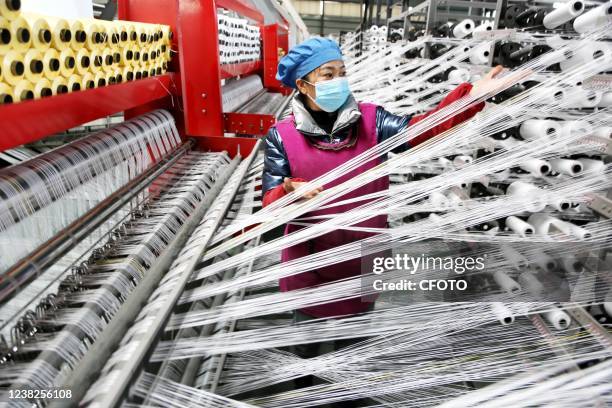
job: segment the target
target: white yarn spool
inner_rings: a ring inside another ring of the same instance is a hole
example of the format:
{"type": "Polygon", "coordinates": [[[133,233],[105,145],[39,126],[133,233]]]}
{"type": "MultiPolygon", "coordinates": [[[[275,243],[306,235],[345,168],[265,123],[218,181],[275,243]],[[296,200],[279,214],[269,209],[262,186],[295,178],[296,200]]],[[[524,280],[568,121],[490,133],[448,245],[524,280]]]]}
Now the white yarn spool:
{"type": "Polygon", "coordinates": [[[584,173],[585,172],[601,174],[604,172],[605,168],[606,167],[604,162],[600,160],[582,158],[577,160],[582,164],[584,173]]]}
{"type": "Polygon", "coordinates": [[[562,47],[569,41],[565,39],[564,39],[559,35],[553,35],[549,37],[544,38],[547,45],[554,49],[557,49],[562,47]]]}
{"type": "Polygon", "coordinates": [[[469,59],[472,64],[481,65],[488,64],[490,54],[491,50],[491,44],[487,42],[477,46],[473,48],[470,54],[469,59]]]}
{"type": "Polygon", "coordinates": [[[609,316],[612,316],[612,290],[610,290],[607,294],[604,299],[603,307],[606,312],[609,316]]]}
{"type": "Polygon", "coordinates": [[[388,27],[386,26],[380,26],[379,30],[378,30],[380,34],[386,35],[388,31],[388,27]]]}
{"type": "Polygon", "coordinates": [[[449,202],[448,198],[443,194],[439,192],[434,192],[430,194],[428,199],[431,204],[436,207],[440,207],[444,208],[448,207],[450,203],[449,202]]]}
{"type": "Polygon", "coordinates": [[[531,215],[530,215],[527,221],[529,224],[533,225],[537,234],[540,235],[546,236],[559,231],[567,236],[571,235],[571,224],[565,222],[547,214],[541,213],[536,213],[531,215]]]}
{"type": "Polygon", "coordinates": [[[534,296],[539,296],[544,292],[545,288],[536,276],[533,271],[527,270],[520,275],[518,279],[519,284],[529,293],[534,296]]]}
{"type": "Polygon", "coordinates": [[[533,226],[521,219],[515,216],[510,216],[505,219],[506,226],[514,232],[522,237],[526,237],[528,235],[532,235],[535,231],[533,226]]]}
{"type": "Polygon", "coordinates": [[[508,276],[505,272],[501,271],[497,271],[493,273],[493,278],[502,291],[511,294],[516,294],[521,293],[522,289],[518,282],[508,276]]]}
{"type": "Polygon", "coordinates": [[[559,330],[563,330],[568,328],[571,322],[571,319],[568,314],[561,310],[555,307],[554,310],[549,311],[544,313],[545,318],[555,329],[559,330]]]}
{"type": "Polygon", "coordinates": [[[612,106],[612,92],[605,92],[601,94],[601,97],[599,102],[596,106],[601,107],[603,108],[612,106]]]}
{"type": "Polygon", "coordinates": [[[387,41],[387,37],[385,36],[380,36],[378,37],[378,41],[379,45],[381,43],[386,43],[387,41]]]}
{"type": "Polygon", "coordinates": [[[534,255],[530,257],[531,262],[544,271],[551,271],[555,270],[558,266],[557,261],[552,257],[546,253],[541,251],[534,255]]]}
{"type": "Polygon", "coordinates": [[[586,229],[582,227],[580,227],[572,223],[568,223],[570,227],[571,234],[577,238],[581,240],[587,239],[591,237],[591,233],[586,229]]]}
{"type": "Polygon", "coordinates": [[[452,162],[448,159],[444,157],[440,157],[439,159],[438,157],[438,162],[444,169],[452,167],[452,162]]]}
{"type": "Polygon", "coordinates": [[[559,135],[562,127],[560,123],[552,120],[536,119],[528,119],[523,122],[519,128],[519,133],[523,139],[530,140],[547,137],[551,138],[559,135]]]}
{"type": "Polygon", "coordinates": [[[602,97],[602,93],[597,91],[580,89],[575,93],[577,94],[572,94],[572,100],[576,101],[577,106],[575,107],[582,108],[593,108],[599,105],[601,101],[602,97]]]}
{"type": "Polygon", "coordinates": [[[451,84],[460,84],[466,82],[468,82],[470,78],[470,75],[468,71],[464,69],[459,68],[453,70],[448,74],[448,78],[447,82],[451,84]]]}
{"type": "Polygon", "coordinates": [[[554,196],[549,203],[549,205],[558,211],[566,211],[570,209],[571,207],[571,202],[565,199],[555,197],[554,196]]]}
{"type": "Polygon", "coordinates": [[[505,244],[501,245],[500,249],[504,257],[509,264],[511,266],[515,269],[520,270],[527,268],[529,265],[527,258],[510,245],[505,244]]]}
{"type": "Polygon", "coordinates": [[[573,177],[574,177],[582,173],[583,169],[582,163],[576,160],[566,159],[552,159],[550,162],[552,167],[555,172],[573,177]]]}
{"type": "Polygon", "coordinates": [[[515,181],[509,185],[506,191],[507,195],[517,196],[528,199],[527,208],[532,212],[542,211],[545,208],[546,204],[544,200],[545,192],[532,184],[520,181],[515,181]]]}
{"type": "Polygon", "coordinates": [[[543,21],[543,25],[548,29],[553,29],[559,26],[580,15],[584,10],[584,3],[579,0],[570,0],[546,15],[543,21]]]}
{"type": "Polygon", "coordinates": [[[612,21],[612,2],[608,2],[592,9],[576,18],[573,24],[573,27],[575,31],[581,34],[603,26],[612,21]]]}
{"type": "Polygon", "coordinates": [[[428,218],[433,222],[437,224],[443,224],[443,220],[438,214],[432,213],[430,213],[428,218]]]}
{"type": "Polygon", "coordinates": [[[607,301],[603,303],[603,307],[606,312],[609,316],[612,316],[612,301],[607,301]]]}
{"type": "Polygon", "coordinates": [[[529,172],[532,176],[537,177],[543,177],[549,173],[551,169],[551,165],[547,161],[539,159],[529,159],[524,162],[520,164],[520,168],[524,170],[529,172]]]}
{"type": "Polygon", "coordinates": [[[471,34],[475,28],[475,24],[473,20],[469,19],[465,19],[454,26],[452,34],[454,38],[463,38],[471,34]]]}
{"type": "Polygon", "coordinates": [[[593,131],[593,134],[599,137],[607,139],[612,138],[612,127],[599,127],[593,131]]]}
{"type": "Polygon", "coordinates": [[[565,71],[573,69],[595,60],[605,63],[609,62],[611,57],[611,52],[609,48],[604,42],[592,41],[584,44],[583,46],[576,50],[565,54],[565,59],[560,62],[561,71],[565,71]]]}
{"type": "Polygon", "coordinates": [[[563,269],[564,270],[568,273],[571,274],[575,274],[580,273],[584,271],[584,267],[581,262],[576,259],[565,257],[561,259],[561,265],[563,269]]]}
{"type": "Polygon", "coordinates": [[[373,36],[370,38],[370,42],[374,44],[377,44],[379,41],[379,37],[377,36],[373,36]]]}
{"type": "Polygon", "coordinates": [[[512,311],[501,302],[492,302],[491,305],[491,310],[494,315],[499,321],[503,325],[508,325],[514,322],[514,315],[512,311]]]}
{"type": "Polygon", "coordinates": [[[450,191],[446,194],[447,200],[448,198],[449,205],[453,206],[460,205],[463,201],[463,200],[459,195],[452,191],[450,191]]]}
{"type": "Polygon", "coordinates": [[[482,24],[474,28],[474,33],[487,31],[491,31],[494,27],[494,23],[490,21],[483,21],[482,24]]]}
{"type": "Polygon", "coordinates": [[[459,168],[469,164],[473,162],[473,158],[471,156],[463,155],[457,155],[453,160],[453,164],[457,167],[459,168]]]}
{"type": "Polygon", "coordinates": [[[581,121],[575,120],[577,121],[567,121],[561,122],[562,129],[563,135],[588,135],[594,132],[591,124],[585,121],[581,121]]]}
{"type": "Polygon", "coordinates": [[[405,32],[403,28],[398,28],[397,31],[397,33],[401,35],[402,36],[403,36],[405,32]]]}
{"type": "Polygon", "coordinates": [[[376,25],[372,25],[369,29],[368,31],[372,33],[378,33],[379,29],[380,28],[376,25]]]}

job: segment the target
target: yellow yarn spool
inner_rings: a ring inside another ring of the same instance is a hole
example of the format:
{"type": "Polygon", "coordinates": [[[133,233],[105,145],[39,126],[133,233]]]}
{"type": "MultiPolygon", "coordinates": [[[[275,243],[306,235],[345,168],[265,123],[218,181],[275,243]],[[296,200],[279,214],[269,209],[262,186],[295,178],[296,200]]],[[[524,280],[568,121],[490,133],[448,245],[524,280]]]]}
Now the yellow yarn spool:
{"type": "Polygon", "coordinates": [[[51,84],[53,95],[57,95],[64,94],[68,93],[68,85],[66,79],[60,76],[59,76],[54,79],[53,80],[51,84]]]}
{"type": "Polygon", "coordinates": [[[122,48],[129,44],[129,35],[127,25],[122,22],[115,22],[116,30],[119,36],[119,47],[122,48]]]}
{"type": "Polygon", "coordinates": [[[9,52],[12,48],[11,44],[11,40],[13,36],[12,29],[11,25],[8,20],[0,16],[0,55],[3,55],[9,52]]]}
{"type": "Polygon", "coordinates": [[[113,64],[115,68],[116,68],[122,65],[122,61],[123,55],[119,48],[115,48],[117,49],[112,49],[111,52],[113,59],[113,64]]]}
{"type": "Polygon", "coordinates": [[[43,54],[39,50],[35,49],[29,49],[24,56],[25,78],[31,82],[34,83],[41,79],[44,71],[45,67],[43,63],[43,54]]]}
{"type": "Polygon", "coordinates": [[[142,72],[139,67],[135,67],[133,70],[134,78],[135,80],[139,80],[143,78],[142,73],[142,72]]]}
{"type": "Polygon", "coordinates": [[[105,74],[105,78],[107,86],[116,84],[117,82],[115,74],[114,76],[114,71],[110,71],[112,72],[106,72],[105,74]]]}
{"type": "Polygon", "coordinates": [[[0,16],[8,19],[12,19],[17,18],[21,7],[21,0],[0,0],[0,16]]]}
{"type": "Polygon", "coordinates": [[[126,67],[122,68],[122,74],[123,82],[133,81],[134,79],[134,77],[133,68],[128,66],[129,67],[126,67]]]}
{"type": "Polygon", "coordinates": [[[120,36],[114,23],[105,21],[100,21],[99,25],[100,24],[102,28],[103,39],[105,47],[114,48],[119,47],[120,41],[120,36]]]}
{"type": "Polygon", "coordinates": [[[53,95],[51,82],[47,78],[42,78],[34,84],[34,99],[38,99],[51,96],[53,95]]]}
{"type": "Polygon", "coordinates": [[[132,45],[130,49],[132,50],[132,66],[135,67],[139,67],[141,62],[141,53],[140,46],[139,48],[136,44],[132,45]]]}
{"type": "Polygon", "coordinates": [[[35,95],[33,85],[29,81],[25,80],[20,80],[15,86],[13,92],[16,101],[20,102],[34,99],[35,95]]]}
{"type": "Polygon", "coordinates": [[[84,48],[82,48],[76,53],[75,58],[76,63],[75,68],[76,72],[81,76],[86,74],[90,69],[91,63],[90,52],[84,48]]]}
{"type": "Polygon", "coordinates": [[[6,83],[11,85],[15,85],[19,82],[24,79],[25,71],[25,66],[23,56],[19,53],[14,51],[10,51],[4,55],[0,55],[0,63],[1,69],[3,73],[3,79],[6,83]]]}
{"type": "Polygon", "coordinates": [[[103,63],[103,69],[106,73],[111,72],[116,68],[114,61],[114,55],[112,50],[108,48],[106,48],[102,51],[103,63]]]}
{"type": "Polygon", "coordinates": [[[72,34],[73,40],[70,45],[72,49],[76,52],[85,47],[86,47],[86,44],[88,36],[84,26],[82,22],[78,20],[70,20],[69,22],[72,34]]]}
{"type": "Polygon", "coordinates": [[[104,64],[103,50],[98,49],[91,51],[90,56],[91,63],[89,69],[94,75],[97,71],[98,72],[103,70],[104,64]]]}
{"type": "Polygon", "coordinates": [[[88,72],[81,76],[81,89],[85,90],[86,89],[92,89],[96,87],[95,79],[94,75],[88,72]]]}
{"type": "Polygon", "coordinates": [[[11,41],[11,47],[16,51],[25,52],[31,48],[32,40],[32,32],[30,27],[26,20],[22,17],[18,17],[10,21],[11,26],[11,30],[13,34],[11,41]]]}
{"type": "Polygon", "coordinates": [[[44,66],[43,75],[51,81],[53,81],[56,77],[60,75],[61,71],[61,64],[60,55],[58,51],[52,48],[51,48],[44,52],[43,58],[43,62],[44,66]]]}
{"type": "Polygon", "coordinates": [[[96,88],[106,86],[107,84],[106,80],[106,76],[104,72],[103,71],[99,71],[94,74],[94,78],[95,86],[96,88]]]}
{"type": "Polygon", "coordinates": [[[160,25],[160,30],[162,34],[161,39],[162,43],[171,44],[173,38],[173,34],[170,28],[170,26],[166,25],[160,25]]]}
{"type": "Polygon", "coordinates": [[[115,78],[117,84],[125,82],[124,78],[123,77],[123,70],[120,68],[115,68],[112,73],[115,78]]]}
{"type": "Polygon", "coordinates": [[[26,20],[30,27],[31,31],[31,36],[32,46],[42,52],[50,46],[53,38],[50,25],[44,17],[39,15],[28,13],[22,13],[21,16],[26,20]]]}
{"type": "Polygon", "coordinates": [[[16,100],[15,99],[12,88],[5,84],[0,82],[0,105],[3,104],[8,104],[12,103],[16,100]]]}
{"type": "Polygon", "coordinates": [[[59,56],[60,64],[60,72],[63,77],[68,78],[75,72],[76,64],[76,60],[75,55],[71,48],[66,48],[61,52],[59,56]]]}
{"type": "Polygon", "coordinates": [[[91,19],[80,19],[79,22],[83,25],[83,29],[86,35],[85,47],[90,51],[99,50],[103,48],[105,43],[104,40],[104,34],[102,26],[97,23],[96,20],[91,19]]]}
{"type": "Polygon", "coordinates": [[[132,65],[133,53],[131,47],[127,46],[121,49],[121,57],[119,63],[120,66],[124,67],[128,67],[132,65]]]}
{"type": "Polygon", "coordinates": [[[59,51],[69,48],[77,48],[76,45],[75,34],[70,22],[66,19],[52,16],[43,16],[47,21],[51,29],[52,37],[51,46],[55,48],[59,51]]]}
{"type": "Polygon", "coordinates": [[[82,80],[80,76],[75,74],[73,74],[66,78],[67,82],[68,90],[70,92],[76,92],[81,90],[82,88],[82,80]]]}

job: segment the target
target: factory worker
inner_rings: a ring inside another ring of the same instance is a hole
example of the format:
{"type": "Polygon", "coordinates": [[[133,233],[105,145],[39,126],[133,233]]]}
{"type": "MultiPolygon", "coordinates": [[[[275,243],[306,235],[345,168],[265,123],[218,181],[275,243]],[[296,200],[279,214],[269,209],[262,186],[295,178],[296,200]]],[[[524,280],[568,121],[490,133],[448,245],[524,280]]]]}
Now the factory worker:
{"type": "MultiPolygon", "coordinates": [[[[439,110],[466,95],[495,85],[496,76],[503,68],[497,67],[473,85],[467,83],[461,84],[446,96],[432,112],[413,116],[397,116],[374,104],[357,102],[351,94],[341,51],[337,43],[327,38],[312,38],[292,48],[281,60],[278,67],[277,79],[287,86],[298,90],[292,101],[292,114],[271,128],[265,140],[265,156],[263,176],[263,206],[267,205],[299,187],[303,183],[319,177],[439,110]]],[[[281,279],[280,291],[290,291],[314,286],[361,274],[360,259],[355,259],[281,279]]],[[[285,262],[362,239],[373,234],[359,231],[337,230],[283,250],[281,261],[285,262]]],[[[356,314],[370,310],[372,305],[364,302],[357,298],[309,307],[296,311],[296,322],[316,318],[356,314]]],[[[483,102],[449,119],[393,151],[398,152],[404,151],[470,118],[484,107],[483,102]]],[[[388,189],[389,177],[383,177],[342,196],[343,200],[388,189]]],[[[326,190],[378,165],[375,159],[323,186],[326,190]]],[[[361,201],[312,211],[307,216],[344,213],[365,203],[361,201]]],[[[386,229],[387,216],[377,216],[354,226],[386,229]]],[[[288,223],[284,234],[292,233],[302,227],[288,223]]],[[[310,199],[321,191],[315,190],[304,196],[310,199]]]]}

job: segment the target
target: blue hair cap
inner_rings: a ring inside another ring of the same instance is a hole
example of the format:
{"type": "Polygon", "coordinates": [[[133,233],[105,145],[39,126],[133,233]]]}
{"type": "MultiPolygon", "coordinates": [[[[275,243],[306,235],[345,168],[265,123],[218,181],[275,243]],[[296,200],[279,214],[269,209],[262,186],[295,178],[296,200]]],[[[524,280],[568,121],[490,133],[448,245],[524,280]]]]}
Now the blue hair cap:
{"type": "Polygon", "coordinates": [[[292,48],[279,62],[276,79],[280,81],[287,87],[296,88],[295,80],[301,78],[320,66],[328,62],[335,60],[342,60],[342,53],[337,43],[331,39],[319,37],[313,37],[292,48]]]}

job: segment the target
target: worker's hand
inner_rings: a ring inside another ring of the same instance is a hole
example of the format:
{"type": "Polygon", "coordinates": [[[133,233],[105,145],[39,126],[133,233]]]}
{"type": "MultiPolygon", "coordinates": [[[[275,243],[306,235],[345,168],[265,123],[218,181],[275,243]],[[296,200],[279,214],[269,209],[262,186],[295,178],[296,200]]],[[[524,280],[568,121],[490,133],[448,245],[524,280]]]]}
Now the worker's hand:
{"type": "Polygon", "coordinates": [[[533,71],[529,69],[523,69],[511,72],[507,75],[499,76],[503,72],[507,70],[499,64],[491,70],[479,80],[474,83],[469,95],[475,97],[486,95],[490,93],[497,93],[510,86],[525,79],[533,73],[533,71]]]}
{"type": "MultiPolygon", "coordinates": [[[[294,181],[293,182],[291,178],[285,178],[284,181],[284,188],[287,193],[290,193],[296,190],[302,186],[303,185],[308,183],[306,182],[300,182],[294,181]]],[[[312,198],[322,191],[324,189],[321,187],[318,188],[313,190],[303,195],[303,198],[309,199],[312,198]]]]}
{"type": "Polygon", "coordinates": [[[504,71],[504,67],[500,65],[496,66],[480,79],[474,83],[470,92],[470,96],[477,97],[486,94],[491,91],[495,89],[499,86],[502,79],[496,78],[500,73],[504,71]]]}

